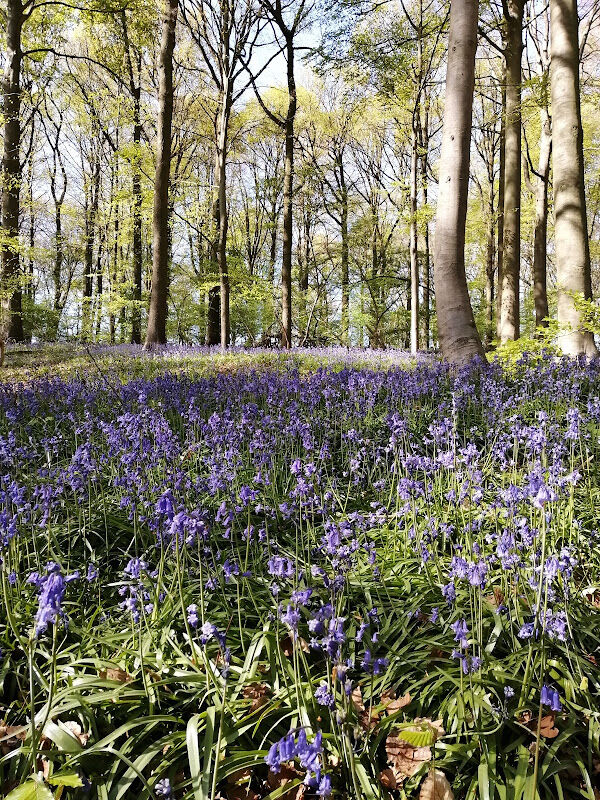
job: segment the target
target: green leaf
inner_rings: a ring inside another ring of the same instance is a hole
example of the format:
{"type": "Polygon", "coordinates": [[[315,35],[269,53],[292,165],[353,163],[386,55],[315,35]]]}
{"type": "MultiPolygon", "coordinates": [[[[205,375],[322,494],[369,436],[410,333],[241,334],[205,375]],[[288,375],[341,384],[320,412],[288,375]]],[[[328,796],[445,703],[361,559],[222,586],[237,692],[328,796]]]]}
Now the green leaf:
{"type": "Polygon", "coordinates": [[[55,722],[49,721],[44,728],[44,735],[56,744],[59,749],[67,753],[76,754],[81,752],[83,748],[79,740],[65,729],[58,726],[55,722]]]}
{"type": "Polygon", "coordinates": [[[53,786],[78,787],[83,786],[83,782],[79,774],[75,772],[63,772],[65,773],[58,772],[48,777],[47,782],[53,786]]]}
{"type": "Polygon", "coordinates": [[[8,794],[5,800],[53,800],[53,796],[51,791],[43,782],[36,778],[32,778],[23,783],[8,794]]]}
{"type": "Polygon", "coordinates": [[[434,731],[430,729],[418,731],[410,730],[402,730],[398,732],[398,737],[415,747],[424,747],[429,746],[435,743],[436,739],[434,731]]]}

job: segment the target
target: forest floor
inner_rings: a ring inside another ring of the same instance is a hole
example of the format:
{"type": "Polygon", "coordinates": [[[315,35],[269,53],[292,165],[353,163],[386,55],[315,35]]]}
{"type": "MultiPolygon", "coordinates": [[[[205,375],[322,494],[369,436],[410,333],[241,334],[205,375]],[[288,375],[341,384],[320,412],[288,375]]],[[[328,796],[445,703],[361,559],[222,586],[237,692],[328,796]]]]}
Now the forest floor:
{"type": "Polygon", "coordinates": [[[202,348],[165,348],[148,355],[131,346],[82,348],[54,346],[12,349],[0,386],[0,796],[15,800],[310,800],[404,800],[597,798],[600,791],[600,370],[597,363],[523,358],[517,366],[455,371],[429,357],[416,360],[399,351],[233,351],[222,357],[202,348]]]}
{"type": "Polygon", "coordinates": [[[58,376],[65,378],[86,374],[92,375],[108,372],[122,379],[154,375],[167,371],[182,374],[204,375],[243,369],[271,369],[296,368],[308,373],[320,367],[342,368],[348,366],[381,369],[406,366],[432,360],[434,355],[423,353],[416,358],[405,350],[393,349],[375,351],[362,348],[328,347],[318,348],[298,348],[288,351],[271,348],[231,348],[223,354],[219,347],[168,345],[146,351],[139,345],[86,345],[57,343],[8,345],[4,367],[0,372],[0,381],[9,382],[29,381],[39,377],[58,376]]]}

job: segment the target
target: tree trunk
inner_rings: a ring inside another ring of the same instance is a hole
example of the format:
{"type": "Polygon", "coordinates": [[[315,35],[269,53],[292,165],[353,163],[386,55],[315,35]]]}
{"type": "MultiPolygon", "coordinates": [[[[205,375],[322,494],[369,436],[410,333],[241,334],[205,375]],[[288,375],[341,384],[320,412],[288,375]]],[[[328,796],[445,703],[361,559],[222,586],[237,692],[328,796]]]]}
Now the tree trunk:
{"type": "Polygon", "coordinates": [[[159,59],[159,80],[157,148],[153,211],[153,252],[152,281],[148,323],[144,348],[150,348],[156,344],[166,344],[166,327],[168,308],[169,268],[169,192],[173,106],[173,56],[178,8],[178,0],[166,0],[163,14],[161,47],[159,59]]]}
{"type": "Polygon", "coordinates": [[[133,201],[132,218],[133,285],[132,301],[133,301],[132,315],[131,344],[141,344],[141,315],[143,254],[142,233],[142,197],[140,153],[141,137],[141,89],[139,84],[135,87],[134,96],[134,116],[133,139],[134,149],[132,163],[133,174],[132,179],[132,197],[133,201]]]}
{"type": "MultiPolygon", "coordinates": [[[[424,342],[427,350],[430,346],[430,320],[431,288],[430,283],[431,277],[429,223],[426,217],[424,222],[423,237],[423,265],[424,281],[423,314],[424,342]]],[[[428,113],[425,108],[420,125],[420,133],[421,155],[420,161],[421,171],[421,186],[423,207],[426,208],[428,203],[428,176],[427,172],[429,143],[428,123],[428,113]]]]}
{"type": "Polygon", "coordinates": [[[222,350],[228,349],[230,342],[230,290],[227,257],[227,241],[228,219],[227,196],[227,175],[226,166],[227,132],[231,102],[230,93],[226,90],[223,96],[217,138],[217,158],[216,169],[218,182],[216,208],[217,212],[217,231],[216,256],[219,272],[220,318],[220,341],[222,350]]]}
{"type": "Polygon", "coordinates": [[[592,334],[583,331],[581,315],[573,295],[591,299],[591,276],[584,179],[583,143],[580,102],[577,0],[551,0],[551,69],[553,175],[555,218],[555,242],[558,290],[558,321],[563,328],[559,340],[563,352],[568,355],[594,355],[597,351],[592,334]]]}
{"type": "Polygon", "coordinates": [[[410,197],[410,211],[411,215],[410,222],[410,352],[415,355],[419,349],[419,279],[418,244],[417,203],[418,179],[418,150],[417,121],[418,107],[413,114],[411,141],[410,197]]]}
{"type": "Polygon", "coordinates": [[[488,208],[487,231],[486,264],[486,284],[485,291],[486,313],[485,344],[486,350],[491,348],[494,332],[493,328],[494,320],[494,294],[495,288],[494,284],[495,270],[495,232],[494,219],[495,215],[494,200],[494,193],[493,168],[488,186],[488,208]]]}
{"type": "Polygon", "coordinates": [[[2,297],[2,331],[0,337],[23,341],[22,298],[19,251],[18,247],[21,173],[20,152],[20,111],[21,97],[20,78],[22,58],[21,42],[23,19],[23,10],[21,0],[7,0],[6,13],[6,58],[3,85],[4,136],[2,164],[2,223],[3,237],[1,249],[2,290],[8,294],[2,297]]]}
{"type": "Polygon", "coordinates": [[[501,302],[502,294],[501,290],[503,278],[504,228],[504,205],[505,183],[505,149],[506,119],[506,70],[504,64],[503,73],[503,80],[501,90],[501,125],[500,132],[498,194],[497,251],[496,283],[497,287],[496,298],[496,340],[500,342],[501,332],[501,302]]]}
{"type": "Polygon", "coordinates": [[[292,342],[292,257],[293,235],[293,206],[294,150],[294,126],[297,107],[297,100],[294,69],[294,56],[293,37],[288,35],[286,48],[287,68],[288,106],[285,122],[285,153],[283,191],[282,284],[282,346],[290,349],[292,342]]]}
{"type": "Polygon", "coordinates": [[[62,305],[61,299],[62,293],[62,269],[64,257],[64,251],[62,229],[62,201],[55,198],[55,255],[53,271],[54,287],[53,309],[55,316],[53,327],[53,339],[57,339],[58,335],[62,305]]]}
{"type": "Polygon", "coordinates": [[[535,219],[534,240],[533,285],[536,323],[536,328],[547,326],[548,310],[547,285],[547,232],[548,210],[548,191],[552,142],[551,123],[547,108],[541,108],[541,128],[538,170],[535,191],[535,219]]]}
{"type": "Polygon", "coordinates": [[[341,245],[341,310],[342,332],[342,344],[347,346],[349,343],[349,317],[350,297],[349,274],[349,236],[348,213],[348,191],[346,183],[345,172],[343,160],[343,153],[341,153],[339,160],[340,192],[340,223],[341,245]]]}
{"type": "Polygon", "coordinates": [[[483,356],[483,348],[475,323],[467,286],[464,255],[465,243],[465,229],[469,175],[475,60],[477,44],[478,0],[453,0],[451,6],[445,104],[439,174],[439,187],[435,237],[434,274],[439,339],[443,356],[452,363],[461,364],[476,356],[483,356]]]}
{"type": "Polygon", "coordinates": [[[86,204],[85,233],[84,280],[82,310],[82,340],[88,342],[91,337],[93,321],[92,316],[92,304],[94,269],[94,252],[96,219],[98,209],[100,182],[100,156],[98,155],[91,184],[89,197],[86,204]]]}
{"type": "Polygon", "coordinates": [[[520,320],[519,296],[520,292],[520,217],[521,195],[521,84],[522,80],[521,65],[523,45],[522,40],[523,14],[524,0],[508,0],[505,9],[506,37],[505,55],[506,61],[506,90],[504,178],[503,245],[503,259],[500,306],[500,339],[502,343],[519,338],[520,320]]]}

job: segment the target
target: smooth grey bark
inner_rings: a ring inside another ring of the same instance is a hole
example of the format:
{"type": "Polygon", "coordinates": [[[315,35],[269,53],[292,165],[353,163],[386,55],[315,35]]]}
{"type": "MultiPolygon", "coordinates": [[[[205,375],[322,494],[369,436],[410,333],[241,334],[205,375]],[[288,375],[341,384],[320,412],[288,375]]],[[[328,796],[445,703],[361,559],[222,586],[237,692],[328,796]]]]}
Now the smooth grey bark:
{"type": "Polygon", "coordinates": [[[483,356],[483,348],[475,323],[467,286],[464,255],[471,138],[475,63],[477,43],[478,0],[454,0],[451,5],[445,103],[439,173],[439,186],[435,236],[434,273],[439,340],[443,357],[454,364],[462,364],[477,356],[483,356]]]}
{"type": "Polygon", "coordinates": [[[161,45],[159,61],[158,121],[153,211],[153,250],[152,279],[148,323],[145,341],[145,348],[166,343],[166,328],[168,309],[169,269],[169,190],[172,149],[172,123],[174,99],[173,94],[173,54],[175,46],[178,0],[166,0],[163,12],[161,45]]]}
{"type": "Polygon", "coordinates": [[[505,175],[505,135],[506,129],[505,125],[506,115],[506,71],[504,65],[503,78],[501,90],[501,122],[499,151],[498,206],[497,239],[496,251],[497,255],[496,278],[497,291],[496,296],[496,339],[500,342],[501,335],[500,314],[502,294],[500,290],[503,278],[504,226],[504,197],[505,175]]]}
{"type": "Polygon", "coordinates": [[[94,252],[96,229],[96,220],[98,211],[101,175],[100,153],[98,154],[94,165],[94,169],[89,188],[86,192],[85,211],[85,238],[84,271],[82,309],[82,324],[81,335],[82,341],[90,341],[92,333],[93,321],[93,310],[92,306],[94,267],[94,252]]]}
{"type": "Polygon", "coordinates": [[[522,36],[524,0],[505,0],[504,13],[506,32],[505,58],[506,62],[506,92],[504,158],[503,259],[500,287],[500,343],[518,339],[520,330],[520,248],[521,188],[521,140],[522,130],[521,95],[522,73],[521,65],[523,48],[522,36]]]}
{"type": "Polygon", "coordinates": [[[23,341],[24,337],[22,314],[22,289],[20,283],[19,231],[20,191],[22,176],[20,157],[21,134],[20,115],[21,98],[22,30],[24,19],[22,0],[7,0],[6,11],[6,46],[5,67],[2,86],[4,123],[2,166],[2,221],[3,237],[0,253],[3,296],[2,301],[2,329],[0,337],[23,341]]]}
{"type": "Polygon", "coordinates": [[[547,236],[548,214],[548,195],[552,142],[551,122],[548,109],[544,107],[540,110],[541,118],[541,130],[538,166],[535,187],[535,215],[534,236],[533,287],[536,324],[536,328],[547,326],[548,311],[547,282],[547,236]]]}
{"type": "Polygon", "coordinates": [[[587,299],[592,298],[590,259],[584,179],[583,142],[580,102],[579,69],[578,16],[576,0],[550,0],[551,24],[551,76],[553,175],[555,222],[555,242],[558,294],[558,321],[562,328],[558,343],[566,355],[595,355],[597,351],[592,334],[583,330],[581,314],[574,299],[578,296],[587,299]]]}
{"type": "Polygon", "coordinates": [[[133,289],[132,298],[133,302],[132,315],[131,344],[141,344],[141,310],[143,270],[142,211],[142,194],[140,160],[141,130],[141,88],[139,84],[135,87],[134,100],[134,121],[133,136],[134,152],[133,156],[132,195],[133,202],[132,225],[133,282],[133,289]]]}
{"type": "Polygon", "coordinates": [[[294,31],[280,24],[286,39],[286,64],[288,95],[288,107],[286,112],[284,128],[285,142],[283,196],[282,231],[282,346],[290,349],[292,342],[292,259],[293,237],[293,192],[294,170],[294,135],[295,119],[297,108],[297,99],[294,64],[294,31]]]}
{"type": "MultiPolygon", "coordinates": [[[[220,108],[217,126],[217,142],[215,159],[215,169],[217,184],[217,192],[214,207],[214,214],[216,230],[215,253],[219,274],[220,322],[220,339],[221,347],[224,351],[230,344],[230,289],[226,247],[227,243],[228,219],[227,196],[227,171],[226,166],[228,127],[232,104],[232,98],[229,80],[225,76],[224,89],[220,102],[220,108]]],[[[224,49],[224,53],[228,53],[229,45],[224,49]]]]}
{"type": "Polygon", "coordinates": [[[411,133],[410,199],[410,352],[415,355],[419,349],[419,333],[420,315],[418,237],[417,206],[418,180],[418,134],[417,130],[418,122],[418,105],[413,114],[411,133]]]}

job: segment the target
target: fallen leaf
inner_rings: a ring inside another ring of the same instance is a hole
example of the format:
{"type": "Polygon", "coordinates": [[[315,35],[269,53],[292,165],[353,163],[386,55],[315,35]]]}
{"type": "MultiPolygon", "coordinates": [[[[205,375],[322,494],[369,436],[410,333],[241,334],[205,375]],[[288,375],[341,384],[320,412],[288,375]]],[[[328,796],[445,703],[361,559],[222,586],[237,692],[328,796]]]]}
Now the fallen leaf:
{"type": "MultiPolygon", "coordinates": [[[[267,785],[270,790],[280,789],[295,780],[302,777],[302,774],[295,768],[293,764],[282,764],[278,773],[269,770],[267,778],[267,785]]],[[[278,796],[278,800],[300,800],[304,795],[306,788],[304,783],[299,786],[293,787],[278,796]]]]}
{"type": "Polygon", "coordinates": [[[391,733],[387,738],[385,745],[388,761],[391,765],[394,775],[397,780],[401,780],[405,777],[412,777],[417,773],[423,764],[429,762],[432,757],[432,752],[430,747],[414,747],[406,741],[391,733]]]}
{"type": "Polygon", "coordinates": [[[422,785],[419,796],[419,800],[454,800],[454,795],[451,787],[445,775],[442,771],[432,769],[422,785]]]}
{"type": "MultiPolygon", "coordinates": [[[[540,725],[540,735],[545,738],[557,738],[559,731],[555,724],[556,715],[552,713],[542,717],[540,725]]],[[[524,725],[530,730],[533,735],[537,735],[538,722],[538,718],[529,718],[528,720],[522,719],[524,725]]],[[[524,713],[521,717],[531,716],[524,713]]]]}
{"type": "Polygon", "coordinates": [[[242,768],[234,772],[227,776],[226,783],[229,785],[234,785],[243,783],[247,783],[250,781],[252,774],[251,768],[242,768]]]}
{"type": "Polygon", "coordinates": [[[253,699],[249,710],[254,711],[269,702],[269,698],[270,690],[268,686],[264,684],[251,684],[243,688],[243,696],[248,699],[248,698],[253,699]]]}
{"type": "Polygon", "coordinates": [[[28,730],[27,726],[8,726],[2,722],[0,722],[0,752],[2,755],[6,755],[10,752],[19,748],[22,742],[26,739],[28,730]]]}
{"type": "Polygon", "coordinates": [[[236,786],[228,786],[225,791],[224,799],[229,800],[260,800],[260,796],[248,787],[236,786]]]}
{"type": "MultiPolygon", "coordinates": [[[[288,635],[281,640],[279,644],[283,652],[286,657],[292,657],[293,653],[294,642],[292,638],[288,635]]],[[[299,646],[302,651],[306,653],[310,652],[310,648],[307,642],[301,637],[297,637],[296,642],[299,646]]]]}
{"type": "Polygon", "coordinates": [[[125,683],[133,681],[135,679],[125,671],[119,668],[110,668],[110,667],[99,671],[100,679],[117,681],[121,683],[125,683]]]}
{"type": "Polygon", "coordinates": [[[409,705],[411,701],[411,695],[408,693],[397,699],[394,692],[384,692],[381,697],[381,701],[388,715],[390,715],[409,705]]]}
{"type": "Polygon", "coordinates": [[[383,786],[388,789],[392,790],[396,789],[398,783],[394,772],[391,768],[387,768],[380,772],[380,781],[383,786]]]}
{"type": "Polygon", "coordinates": [[[374,728],[380,720],[381,717],[380,713],[373,708],[367,709],[364,704],[362,697],[362,691],[359,685],[353,691],[351,697],[352,702],[358,714],[359,722],[362,728],[366,730],[370,730],[374,728]]]}
{"type": "Polygon", "coordinates": [[[70,721],[64,722],[59,721],[58,724],[69,732],[79,741],[81,745],[85,747],[89,739],[90,735],[89,733],[83,731],[80,725],[75,721],[70,721]]]}

